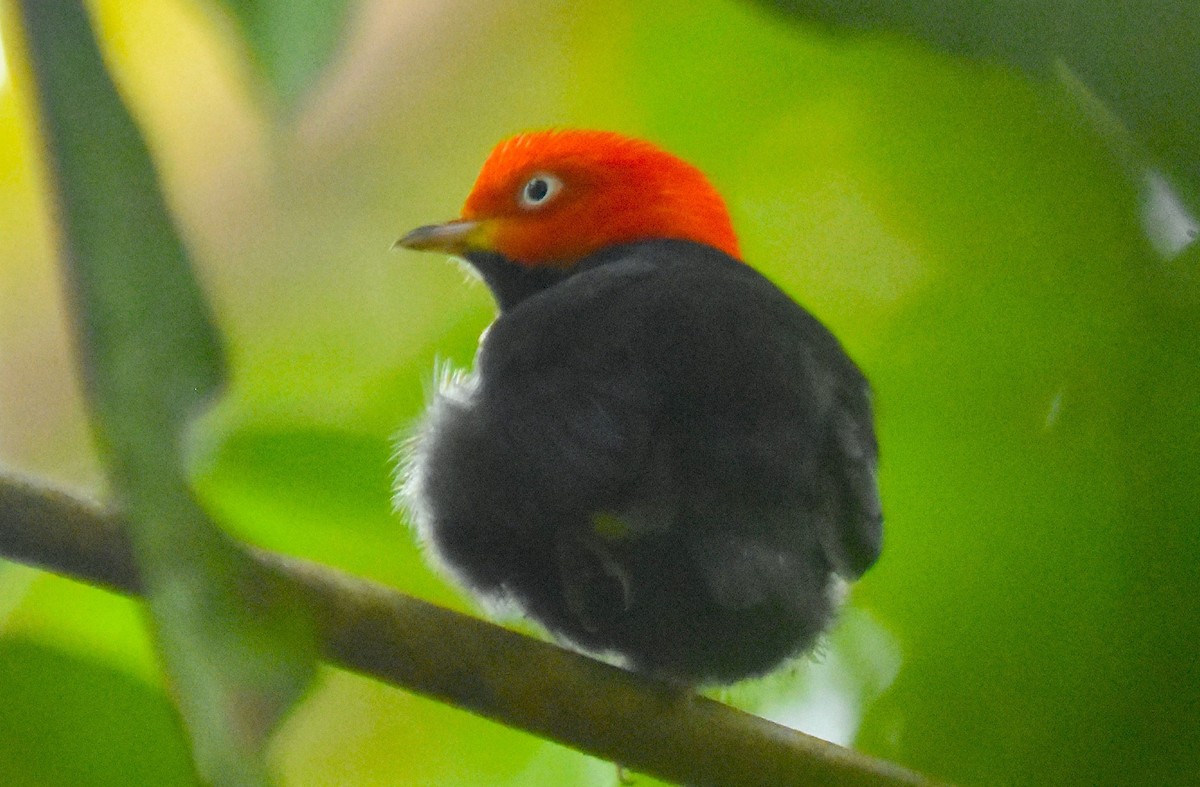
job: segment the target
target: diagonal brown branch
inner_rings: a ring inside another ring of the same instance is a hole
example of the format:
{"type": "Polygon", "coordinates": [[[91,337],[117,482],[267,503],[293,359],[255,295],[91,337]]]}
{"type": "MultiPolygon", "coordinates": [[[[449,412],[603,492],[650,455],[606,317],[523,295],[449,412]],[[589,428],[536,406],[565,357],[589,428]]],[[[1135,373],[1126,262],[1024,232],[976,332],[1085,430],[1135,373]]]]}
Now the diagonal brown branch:
{"type": "MultiPolygon", "coordinates": [[[[316,564],[259,550],[255,559],[298,589],[313,609],[324,657],[331,663],[428,696],[663,779],[697,785],[916,785],[930,782],[905,769],[820,740],[714,702],[645,679],[625,671],[462,614],[456,613],[316,564]]],[[[0,555],[125,593],[138,594],[140,582],[118,517],[85,500],[24,480],[0,476],[0,555]]]]}

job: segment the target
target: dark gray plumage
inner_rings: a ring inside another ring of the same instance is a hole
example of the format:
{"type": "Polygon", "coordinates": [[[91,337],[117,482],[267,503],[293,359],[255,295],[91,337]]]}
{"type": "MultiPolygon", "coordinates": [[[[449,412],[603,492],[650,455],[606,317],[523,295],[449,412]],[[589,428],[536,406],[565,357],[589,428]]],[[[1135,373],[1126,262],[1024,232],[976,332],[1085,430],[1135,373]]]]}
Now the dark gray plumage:
{"type": "Polygon", "coordinates": [[[557,636],[590,651],[620,654],[635,669],[691,683],[724,683],[763,673],[812,645],[835,613],[837,578],[855,579],[876,561],[881,547],[881,509],[876,483],[877,450],[867,381],[827,329],[755,270],[711,247],[686,241],[652,240],[602,250],[565,271],[516,265],[494,253],[466,253],[496,296],[502,313],[482,338],[473,374],[438,393],[414,441],[405,492],[426,545],[460,581],[480,595],[512,603],[557,636]]]}

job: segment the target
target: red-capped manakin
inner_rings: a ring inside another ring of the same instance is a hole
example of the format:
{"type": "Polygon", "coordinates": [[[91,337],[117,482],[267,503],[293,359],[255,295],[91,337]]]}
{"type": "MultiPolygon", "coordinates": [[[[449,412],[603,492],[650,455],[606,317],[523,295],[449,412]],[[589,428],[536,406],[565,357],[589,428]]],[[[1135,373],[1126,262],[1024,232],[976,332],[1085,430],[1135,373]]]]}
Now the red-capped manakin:
{"type": "Polygon", "coordinates": [[[618,655],[633,669],[690,684],[726,683],[764,673],[812,646],[835,612],[843,581],[857,579],[880,555],[883,522],[876,478],[877,450],[868,382],[827,328],[742,259],[725,204],[700,170],[644,141],[600,131],[557,130],[518,135],[499,144],[488,157],[458,220],[411,230],[396,245],[460,256],[484,279],[498,303],[499,315],[481,339],[472,373],[450,379],[435,396],[411,444],[400,491],[429,553],[454,578],[481,597],[514,604],[557,637],[586,651],[618,655]]]}

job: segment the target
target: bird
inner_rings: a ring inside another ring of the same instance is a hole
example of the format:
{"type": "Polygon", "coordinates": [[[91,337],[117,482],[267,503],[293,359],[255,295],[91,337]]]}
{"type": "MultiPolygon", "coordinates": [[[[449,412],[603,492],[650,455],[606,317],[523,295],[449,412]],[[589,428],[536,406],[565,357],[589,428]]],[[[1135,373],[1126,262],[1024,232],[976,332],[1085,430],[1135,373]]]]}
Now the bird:
{"type": "Polygon", "coordinates": [[[405,445],[397,479],[398,501],[409,513],[429,561],[489,608],[515,608],[563,644],[665,681],[699,687],[725,685],[766,674],[815,647],[835,617],[847,586],[876,562],[882,547],[882,509],[877,480],[878,450],[869,382],[830,330],[743,259],[726,203],[700,169],[650,142],[608,130],[553,129],[524,132],[500,142],[487,157],[457,220],[417,227],[394,246],[457,257],[487,285],[498,314],[481,337],[472,369],[447,373],[405,445]]]}

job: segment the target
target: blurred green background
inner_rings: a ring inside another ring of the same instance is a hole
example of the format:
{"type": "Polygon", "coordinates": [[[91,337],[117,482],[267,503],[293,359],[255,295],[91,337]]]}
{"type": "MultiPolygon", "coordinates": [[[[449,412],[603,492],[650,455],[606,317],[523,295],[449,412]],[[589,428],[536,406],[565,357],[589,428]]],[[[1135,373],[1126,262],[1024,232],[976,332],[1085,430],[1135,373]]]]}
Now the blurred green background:
{"type": "MultiPolygon", "coordinates": [[[[465,365],[494,310],[485,289],[451,264],[387,249],[408,228],[454,216],[489,148],[504,135],[544,125],[602,126],[648,137],[702,166],[728,199],[747,257],[835,329],[876,385],[887,523],[885,556],[855,589],[841,624],[816,655],[769,679],[721,696],[814,733],[963,784],[1200,784],[1200,451],[1200,298],[1187,195],[1196,193],[1195,109],[1197,5],[1158,1],[1108,17],[1084,4],[1016,3],[963,6],[962,14],[878,13],[890,4],[856,3],[860,18],[834,3],[598,0],[506,3],[366,0],[357,4],[182,0],[99,0],[90,4],[111,69],[157,160],[168,196],[230,344],[235,379],[227,398],[197,432],[194,478],[201,497],[227,528],[258,544],[328,563],[463,610],[472,606],[424,567],[406,525],[390,509],[392,438],[418,416],[437,357],[465,365]]],[[[57,577],[0,561],[0,784],[189,784],[185,753],[135,604],[57,577]]],[[[271,756],[284,784],[612,785],[612,766],[355,676],[330,670],[277,739],[271,756]]],[[[0,84],[0,464],[97,493],[100,482],[72,369],[31,120],[8,75],[0,84]]]]}

